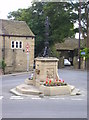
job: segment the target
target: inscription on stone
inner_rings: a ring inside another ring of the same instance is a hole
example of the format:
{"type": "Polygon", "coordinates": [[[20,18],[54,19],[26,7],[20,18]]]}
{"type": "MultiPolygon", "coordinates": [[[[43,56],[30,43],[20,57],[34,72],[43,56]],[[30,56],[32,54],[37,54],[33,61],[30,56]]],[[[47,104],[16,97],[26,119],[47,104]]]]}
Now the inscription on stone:
{"type": "Polygon", "coordinates": [[[52,68],[47,68],[47,76],[50,80],[52,78],[53,80],[54,76],[54,69],[52,68]]]}

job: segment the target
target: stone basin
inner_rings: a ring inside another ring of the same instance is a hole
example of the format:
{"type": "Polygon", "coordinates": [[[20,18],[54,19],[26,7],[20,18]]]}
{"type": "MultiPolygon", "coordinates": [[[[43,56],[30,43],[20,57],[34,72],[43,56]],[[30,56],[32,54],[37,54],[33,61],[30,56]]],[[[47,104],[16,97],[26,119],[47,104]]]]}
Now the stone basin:
{"type": "MultiPolygon", "coordinates": [[[[73,91],[75,87],[71,85],[68,84],[63,86],[47,86],[43,85],[43,82],[37,82],[36,80],[36,86],[33,85],[33,80],[26,79],[25,82],[29,87],[29,85],[35,87],[42,93],[46,96],[50,96],[63,95],[70,95],[72,91],[73,91]]],[[[26,90],[25,89],[25,91],[26,91],[26,90]]]]}
{"type": "Polygon", "coordinates": [[[56,95],[54,96],[59,95],[66,95],[71,94],[72,89],[71,88],[69,85],[61,86],[47,86],[41,85],[40,87],[40,91],[42,91],[45,96],[52,96],[56,95]]]}

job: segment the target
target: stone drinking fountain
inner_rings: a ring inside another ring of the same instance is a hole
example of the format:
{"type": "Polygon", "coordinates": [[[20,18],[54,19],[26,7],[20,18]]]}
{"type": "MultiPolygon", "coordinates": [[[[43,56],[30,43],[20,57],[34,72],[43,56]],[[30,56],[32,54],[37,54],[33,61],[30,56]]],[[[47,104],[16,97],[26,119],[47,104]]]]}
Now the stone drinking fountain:
{"type": "MultiPolygon", "coordinates": [[[[14,88],[10,90],[11,92],[17,95],[39,95],[43,94],[45,96],[63,95],[71,95],[73,94],[71,93],[76,94],[74,93],[73,92],[75,88],[75,87],[65,83],[62,79],[61,81],[60,78],[58,74],[58,62],[59,60],[57,58],[53,57],[49,57],[51,52],[50,53],[49,44],[49,39],[48,41],[49,35],[49,22],[48,17],[46,17],[45,24],[45,35],[46,39],[45,40],[45,45],[44,50],[41,57],[39,57],[35,58],[35,71],[31,74],[30,78],[27,78],[23,84],[19,85],[14,88]]],[[[79,93],[79,91],[76,92],[79,93]]]]}

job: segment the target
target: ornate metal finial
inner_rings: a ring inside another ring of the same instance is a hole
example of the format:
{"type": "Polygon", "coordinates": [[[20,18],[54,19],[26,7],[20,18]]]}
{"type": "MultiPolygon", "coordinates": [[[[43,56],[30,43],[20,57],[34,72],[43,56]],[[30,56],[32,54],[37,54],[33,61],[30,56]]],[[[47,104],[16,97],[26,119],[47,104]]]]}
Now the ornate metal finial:
{"type": "Polygon", "coordinates": [[[45,44],[43,55],[43,57],[48,57],[49,55],[49,20],[47,15],[45,22],[45,41],[44,46],[45,44]]]}

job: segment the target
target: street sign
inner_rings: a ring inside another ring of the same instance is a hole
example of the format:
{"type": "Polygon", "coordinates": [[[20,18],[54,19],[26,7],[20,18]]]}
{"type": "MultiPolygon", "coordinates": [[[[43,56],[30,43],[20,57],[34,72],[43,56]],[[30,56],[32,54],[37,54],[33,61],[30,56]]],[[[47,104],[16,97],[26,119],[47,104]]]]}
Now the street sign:
{"type": "Polygon", "coordinates": [[[26,53],[30,52],[30,50],[28,49],[26,49],[26,53]]]}
{"type": "Polygon", "coordinates": [[[29,48],[30,48],[29,44],[27,42],[26,47],[26,53],[30,52],[29,48]]]}
{"type": "Polygon", "coordinates": [[[85,54],[84,50],[82,53],[81,51],[81,55],[85,55],[85,54]]]}
{"type": "Polygon", "coordinates": [[[29,48],[29,44],[27,42],[26,47],[27,48],[29,48]]]}

